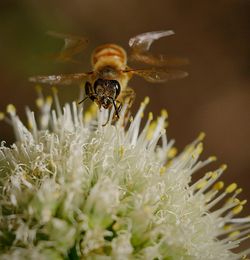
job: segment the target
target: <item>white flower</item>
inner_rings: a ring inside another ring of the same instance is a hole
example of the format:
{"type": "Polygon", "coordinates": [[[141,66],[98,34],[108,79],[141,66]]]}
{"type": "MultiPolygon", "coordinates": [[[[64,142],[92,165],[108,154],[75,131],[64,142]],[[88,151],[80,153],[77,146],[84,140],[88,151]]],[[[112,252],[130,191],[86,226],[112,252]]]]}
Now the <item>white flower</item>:
{"type": "Polygon", "coordinates": [[[74,102],[66,105],[61,109],[56,92],[54,97],[57,110],[51,110],[52,98],[43,98],[41,93],[37,102],[41,116],[37,117],[27,108],[28,128],[23,124],[18,117],[13,106],[8,106],[9,117],[4,119],[13,125],[16,141],[9,149],[3,141],[0,148],[0,211],[0,259],[162,259],[185,259],[210,260],[221,259],[241,259],[249,253],[249,248],[236,254],[234,250],[241,242],[249,237],[250,218],[236,218],[246,201],[235,198],[241,191],[234,182],[225,188],[223,182],[218,180],[225,169],[225,165],[212,172],[207,172],[197,181],[192,181],[192,175],[216,158],[211,157],[204,161],[199,159],[202,149],[203,133],[181,153],[176,156],[172,140],[168,141],[164,129],[167,115],[165,111],[154,122],[151,112],[146,123],[141,129],[141,121],[148,98],[143,102],[133,120],[125,127],[123,122],[127,120],[124,107],[118,122],[113,125],[109,122],[105,127],[102,126],[107,117],[107,111],[98,112],[97,119],[91,109],[83,114],[83,109],[74,102]]]}

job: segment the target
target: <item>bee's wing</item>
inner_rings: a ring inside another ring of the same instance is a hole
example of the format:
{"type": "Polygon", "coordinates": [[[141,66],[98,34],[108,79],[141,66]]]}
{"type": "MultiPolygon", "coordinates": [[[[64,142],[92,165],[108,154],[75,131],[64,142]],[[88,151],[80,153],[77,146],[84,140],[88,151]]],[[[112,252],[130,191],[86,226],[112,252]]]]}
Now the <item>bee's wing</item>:
{"type": "Polygon", "coordinates": [[[144,78],[147,81],[153,83],[160,83],[165,82],[169,80],[180,79],[185,77],[188,76],[188,73],[184,71],[171,69],[165,68],[153,68],[151,69],[133,69],[124,71],[124,72],[128,72],[139,76],[144,78]]]}
{"type": "Polygon", "coordinates": [[[71,58],[85,49],[88,43],[88,39],[84,37],[71,35],[69,34],[64,34],[52,31],[48,31],[47,34],[53,37],[64,40],[64,45],[60,53],[55,55],[55,58],[60,61],[75,61],[71,58]]]}
{"type": "Polygon", "coordinates": [[[170,30],[166,30],[168,31],[159,31],[149,32],[138,35],[134,37],[129,40],[129,45],[132,49],[132,51],[141,52],[147,52],[150,48],[151,44],[156,40],[163,37],[169,36],[174,34],[174,31],[170,30]]]}
{"type": "Polygon", "coordinates": [[[152,43],[156,40],[163,37],[169,36],[174,34],[175,33],[171,30],[167,30],[169,31],[158,31],[145,33],[138,35],[134,37],[129,40],[129,45],[132,49],[132,52],[129,57],[130,60],[139,62],[153,66],[157,66],[161,67],[166,66],[176,66],[185,65],[189,63],[187,58],[177,58],[165,57],[167,56],[161,54],[159,55],[154,55],[149,53],[149,50],[152,43]]]}
{"type": "Polygon", "coordinates": [[[30,77],[29,80],[30,82],[34,82],[39,83],[48,84],[52,85],[57,84],[69,85],[73,83],[81,82],[86,79],[89,78],[87,77],[93,73],[91,72],[87,73],[82,73],[66,74],[54,75],[38,76],[30,77]]]}
{"type": "Polygon", "coordinates": [[[163,67],[166,66],[176,67],[177,66],[187,65],[189,62],[190,61],[186,58],[172,57],[166,57],[166,56],[161,54],[159,55],[153,55],[149,53],[146,53],[134,52],[130,55],[129,60],[139,62],[153,66],[163,67]]]}

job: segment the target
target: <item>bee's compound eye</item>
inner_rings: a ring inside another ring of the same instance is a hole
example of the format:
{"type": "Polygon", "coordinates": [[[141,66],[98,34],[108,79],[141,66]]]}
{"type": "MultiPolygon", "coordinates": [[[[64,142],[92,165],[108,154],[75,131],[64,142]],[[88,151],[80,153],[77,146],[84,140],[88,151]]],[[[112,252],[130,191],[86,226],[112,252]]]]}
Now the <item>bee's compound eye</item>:
{"type": "Polygon", "coordinates": [[[119,82],[115,80],[113,80],[113,84],[115,88],[116,93],[115,97],[116,97],[120,94],[121,88],[119,82]]]}

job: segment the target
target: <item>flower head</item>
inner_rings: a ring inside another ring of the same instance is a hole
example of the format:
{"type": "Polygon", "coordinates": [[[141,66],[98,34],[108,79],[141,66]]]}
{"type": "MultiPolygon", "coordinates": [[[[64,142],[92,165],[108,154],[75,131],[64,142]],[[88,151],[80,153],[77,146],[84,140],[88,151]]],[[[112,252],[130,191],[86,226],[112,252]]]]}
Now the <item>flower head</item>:
{"type": "Polygon", "coordinates": [[[224,164],[218,169],[207,172],[197,181],[192,181],[192,175],[216,158],[210,157],[202,162],[199,158],[202,150],[202,140],[205,134],[200,134],[198,138],[184,149],[179,155],[175,155],[174,141],[166,139],[165,126],[167,115],[166,110],[154,121],[151,113],[141,130],[141,121],[148,98],[143,102],[133,120],[125,127],[123,122],[127,120],[125,113],[126,107],[122,111],[119,121],[114,124],[109,123],[103,128],[107,115],[107,111],[98,112],[95,118],[93,108],[83,113],[83,109],[74,102],[61,108],[56,92],[54,96],[56,110],[51,108],[52,97],[44,98],[41,93],[37,103],[40,110],[40,117],[36,117],[33,112],[27,109],[28,127],[24,125],[18,117],[13,106],[8,107],[9,116],[6,120],[11,121],[17,141],[9,148],[2,142],[0,149],[0,185],[1,205],[0,238],[1,259],[159,259],[239,259],[249,254],[249,249],[236,254],[233,249],[249,236],[250,218],[236,218],[247,201],[236,199],[241,190],[235,183],[226,187],[219,179],[226,167],[224,164]]]}

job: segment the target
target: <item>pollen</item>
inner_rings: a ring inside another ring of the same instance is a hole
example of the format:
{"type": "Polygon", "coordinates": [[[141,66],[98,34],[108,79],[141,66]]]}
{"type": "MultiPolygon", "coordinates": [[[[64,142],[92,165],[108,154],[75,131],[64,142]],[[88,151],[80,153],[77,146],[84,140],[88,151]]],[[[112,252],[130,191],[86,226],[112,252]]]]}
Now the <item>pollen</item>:
{"type": "Polygon", "coordinates": [[[216,183],[215,183],[213,187],[214,190],[219,190],[223,189],[224,185],[224,182],[220,181],[216,183]]]}
{"type": "Polygon", "coordinates": [[[123,157],[124,153],[124,146],[121,145],[119,148],[119,154],[121,158],[123,157]]]}
{"type": "Polygon", "coordinates": [[[196,185],[196,189],[200,189],[204,188],[207,184],[207,181],[205,180],[201,180],[203,181],[199,181],[196,185]]]}
{"type": "Polygon", "coordinates": [[[193,154],[194,159],[196,157],[198,156],[196,155],[200,155],[202,153],[203,149],[203,144],[201,143],[199,143],[195,149],[194,153],[193,154]]]}
{"type": "Polygon", "coordinates": [[[0,112],[0,121],[4,119],[5,118],[5,114],[2,112],[0,112]]]}
{"type": "Polygon", "coordinates": [[[15,114],[16,113],[16,109],[14,105],[13,104],[9,104],[6,109],[7,113],[11,114],[15,114]]]}
{"type": "Polygon", "coordinates": [[[241,205],[239,205],[235,207],[232,211],[233,214],[236,215],[240,213],[243,209],[243,206],[241,205]]]}
{"type": "Polygon", "coordinates": [[[147,98],[146,96],[144,100],[143,103],[145,106],[150,102],[150,98],[147,96],[147,98]]]}
{"type": "Polygon", "coordinates": [[[153,120],[153,113],[151,112],[149,112],[148,116],[148,120],[151,121],[153,120]]]}
{"type": "Polygon", "coordinates": [[[215,156],[211,156],[207,159],[211,162],[218,160],[217,159],[217,157],[215,156]]]}
{"type": "Polygon", "coordinates": [[[167,156],[170,160],[171,159],[176,156],[176,155],[178,151],[176,147],[171,147],[169,151],[167,152],[167,156]]]}
{"type": "Polygon", "coordinates": [[[43,98],[40,98],[36,99],[36,104],[38,108],[40,108],[44,105],[44,101],[43,98]]]}
{"type": "Polygon", "coordinates": [[[198,137],[198,139],[199,141],[203,141],[206,135],[204,132],[201,132],[198,137]]]}
{"type": "Polygon", "coordinates": [[[53,103],[53,99],[52,96],[47,96],[46,99],[46,103],[51,105],[53,103]]]}
{"type": "Polygon", "coordinates": [[[167,168],[164,166],[160,168],[160,175],[163,175],[166,171],[167,168]]]}
{"type": "Polygon", "coordinates": [[[147,132],[147,137],[146,135],[147,140],[151,140],[153,138],[154,130],[156,129],[157,123],[156,121],[152,121],[150,124],[150,125],[147,132]]]}
{"type": "Polygon", "coordinates": [[[90,111],[86,111],[84,115],[84,122],[86,123],[88,123],[92,120],[93,116],[92,118],[92,113],[90,111]]]}
{"type": "Polygon", "coordinates": [[[235,237],[239,235],[240,233],[240,231],[236,230],[238,231],[231,232],[229,235],[229,237],[235,237]]]}
{"type": "Polygon", "coordinates": [[[55,93],[57,95],[58,94],[58,90],[57,87],[54,86],[51,88],[54,95],[55,93]]]}
{"type": "Polygon", "coordinates": [[[161,109],[161,115],[165,120],[168,116],[167,110],[163,109],[162,111],[161,109]]]}
{"type": "Polygon", "coordinates": [[[224,164],[220,166],[220,169],[224,171],[225,170],[226,170],[228,166],[225,164],[224,164]]]}
{"type": "Polygon", "coordinates": [[[225,192],[227,193],[231,193],[236,190],[237,186],[237,184],[235,183],[230,184],[226,189],[225,192]]]}

